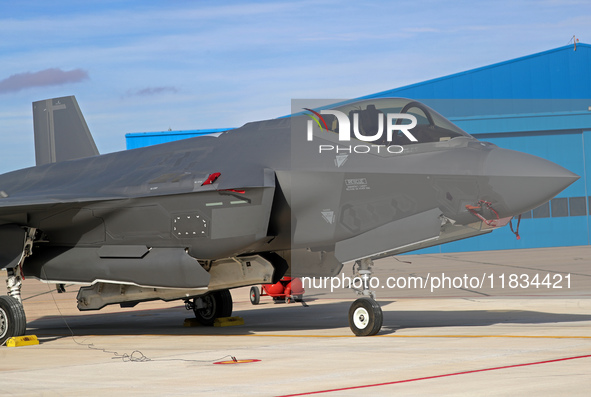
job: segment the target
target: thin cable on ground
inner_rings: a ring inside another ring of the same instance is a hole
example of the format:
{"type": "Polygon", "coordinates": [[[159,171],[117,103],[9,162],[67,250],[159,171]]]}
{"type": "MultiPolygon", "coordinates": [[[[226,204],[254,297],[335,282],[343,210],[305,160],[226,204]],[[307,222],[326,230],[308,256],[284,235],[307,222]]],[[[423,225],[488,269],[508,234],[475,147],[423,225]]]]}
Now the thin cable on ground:
{"type": "MultiPolygon", "coordinates": [[[[48,292],[50,295],[62,320],[71,334],[71,338],[77,345],[84,346],[92,350],[100,351],[109,354],[113,355],[112,359],[120,359],[124,362],[138,362],[161,361],[174,361],[197,362],[203,363],[220,361],[229,357],[235,362],[237,362],[237,360],[234,356],[230,355],[223,356],[223,357],[210,360],[176,359],[152,359],[146,356],[140,350],[134,350],[131,354],[125,353],[121,354],[117,352],[104,349],[106,348],[95,347],[93,343],[86,343],[78,342],[72,329],[61,311],[53,294],[51,287],[47,284],[48,288],[48,292]]],[[[43,268],[41,269],[44,274],[44,278],[48,279],[43,268]]]]}
{"type": "MultiPolygon", "coordinates": [[[[37,297],[51,293],[52,291],[50,288],[49,291],[45,292],[43,292],[20,299],[23,301],[26,301],[34,298],[37,297]]],[[[68,284],[70,285],[65,285],[65,287],[70,287],[75,285],[73,284],[68,284]]]]}

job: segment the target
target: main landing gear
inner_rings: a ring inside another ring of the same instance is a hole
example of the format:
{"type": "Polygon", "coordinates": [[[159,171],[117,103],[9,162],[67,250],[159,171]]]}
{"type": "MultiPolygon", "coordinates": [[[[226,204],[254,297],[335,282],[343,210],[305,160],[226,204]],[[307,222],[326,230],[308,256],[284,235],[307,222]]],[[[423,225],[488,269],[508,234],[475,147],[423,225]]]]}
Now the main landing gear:
{"type": "Polygon", "coordinates": [[[21,274],[21,269],[25,258],[31,255],[32,247],[36,229],[32,228],[27,231],[25,236],[23,250],[18,263],[15,267],[6,269],[7,275],[6,283],[8,292],[8,296],[0,296],[0,346],[2,346],[6,340],[12,337],[21,336],[25,335],[26,329],[26,317],[21,298],[22,279],[21,274]]]}
{"type": "Polygon", "coordinates": [[[358,294],[364,296],[354,301],[349,310],[349,327],[356,336],[370,336],[375,335],[380,331],[383,321],[383,314],[379,305],[375,300],[375,292],[369,289],[373,263],[372,259],[366,258],[355,262],[355,266],[357,267],[355,277],[361,279],[362,289],[353,288],[358,294]]]}
{"type": "Polygon", "coordinates": [[[194,313],[197,320],[201,325],[208,326],[213,326],[215,318],[230,317],[232,313],[233,305],[231,293],[228,289],[211,292],[201,296],[194,298],[192,302],[187,300],[185,303],[187,310],[193,310],[194,313]]]}
{"type": "Polygon", "coordinates": [[[26,319],[24,310],[22,304],[14,298],[10,296],[0,296],[0,346],[9,338],[17,336],[23,336],[26,331],[26,319]]]}
{"type": "Polygon", "coordinates": [[[21,300],[21,296],[20,292],[22,285],[22,280],[20,276],[20,265],[13,269],[7,269],[7,280],[8,296],[0,296],[0,346],[9,338],[17,336],[23,336],[26,331],[26,318],[23,306],[21,300]]]}

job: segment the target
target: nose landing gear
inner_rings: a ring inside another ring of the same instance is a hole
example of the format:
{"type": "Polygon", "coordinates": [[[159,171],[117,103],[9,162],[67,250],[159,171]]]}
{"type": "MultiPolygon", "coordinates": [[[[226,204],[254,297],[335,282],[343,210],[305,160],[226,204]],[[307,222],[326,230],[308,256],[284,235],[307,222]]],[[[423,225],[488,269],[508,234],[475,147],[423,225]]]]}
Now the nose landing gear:
{"type": "Polygon", "coordinates": [[[354,289],[358,295],[364,296],[354,301],[350,307],[348,316],[350,329],[357,336],[371,336],[375,335],[380,331],[383,321],[383,314],[379,305],[375,300],[376,296],[375,291],[370,291],[370,280],[372,272],[373,262],[370,258],[365,258],[354,263],[357,266],[356,277],[361,278],[363,289],[354,289]]]}

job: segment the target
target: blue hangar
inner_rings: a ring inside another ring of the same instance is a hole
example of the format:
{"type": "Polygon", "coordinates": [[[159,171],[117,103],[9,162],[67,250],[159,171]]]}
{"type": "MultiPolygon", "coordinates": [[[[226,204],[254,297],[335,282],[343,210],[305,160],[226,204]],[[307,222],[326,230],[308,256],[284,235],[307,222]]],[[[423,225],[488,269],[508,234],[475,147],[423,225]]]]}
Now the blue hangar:
{"type": "MultiPolygon", "coordinates": [[[[585,245],[591,244],[590,214],[591,202],[591,45],[578,43],[571,45],[415,84],[368,95],[359,99],[387,97],[403,97],[416,99],[427,104],[480,140],[491,142],[501,147],[525,152],[548,159],[581,176],[581,178],[548,203],[522,215],[519,232],[522,237],[518,241],[508,226],[489,234],[418,251],[424,253],[431,253],[585,245]]],[[[128,149],[227,130],[230,128],[210,130],[175,131],[125,134],[128,149]]]]}

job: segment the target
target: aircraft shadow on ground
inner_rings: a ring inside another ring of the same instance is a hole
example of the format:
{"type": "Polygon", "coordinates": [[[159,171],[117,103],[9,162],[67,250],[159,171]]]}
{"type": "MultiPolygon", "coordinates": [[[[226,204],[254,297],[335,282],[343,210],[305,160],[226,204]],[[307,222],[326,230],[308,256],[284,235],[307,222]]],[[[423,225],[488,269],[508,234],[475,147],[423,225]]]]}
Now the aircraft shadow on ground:
{"type": "MultiPolygon", "coordinates": [[[[184,320],[193,317],[193,313],[180,306],[166,309],[134,310],[126,309],[116,313],[82,313],[78,315],[65,317],[68,327],[61,316],[45,316],[27,323],[28,332],[37,334],[41,338],[70,337],[69,326],[75,336],[102,335],[245,335],[259,333],[275,334],[292,331],[299,331],[309,335],[321,330],[348,328],[348,313],[351,302],[332,302],[310,301],[307,307],[299,303],[287,304],[274,304],[270,302],[263,302],[253,310],[237,310],[232,315],[244,318],[245,325],[225,327],[183,326],[184,320]]],[[[591,315],[552,313],[522,310],[493,311],[485,310],[448,310],[444,311],[432,310],[420,310],[416,311],[385,311],[381,335],[394,334],[400,329],[454,327],[479,327],[500,324],[534,324],[591,321],[591,315]]],[[[378,301],[383,306],[392,302],[386,301],[378,301]]]]}

